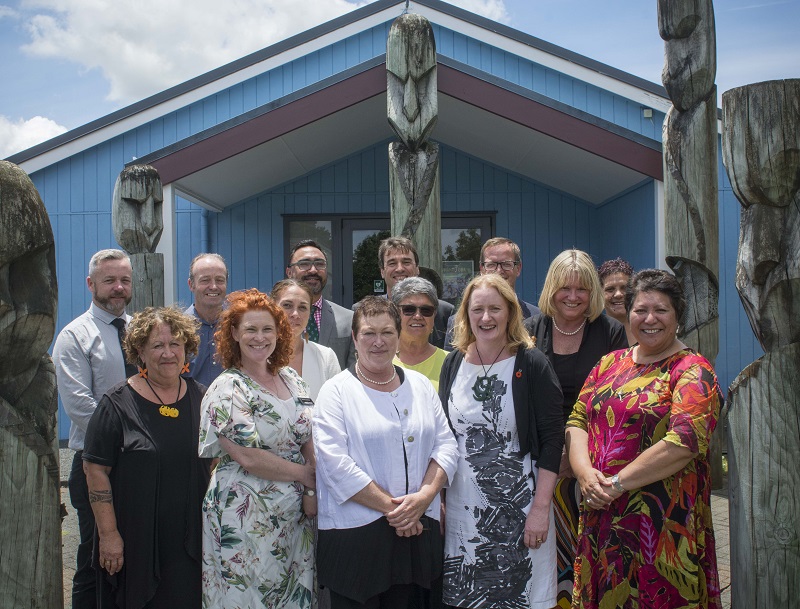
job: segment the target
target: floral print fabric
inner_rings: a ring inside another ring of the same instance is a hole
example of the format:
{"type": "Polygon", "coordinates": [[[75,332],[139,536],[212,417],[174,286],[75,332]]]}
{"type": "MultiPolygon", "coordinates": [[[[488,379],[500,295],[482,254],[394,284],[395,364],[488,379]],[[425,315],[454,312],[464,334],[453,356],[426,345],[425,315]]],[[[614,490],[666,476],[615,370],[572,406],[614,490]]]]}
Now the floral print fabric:
{"type": "Polygon", "coordinates": [[[314,548],[311,524],[302,511],[302,487],[295,483],[264,480],[248,473],[219,446],[220,435],[240,445],[268,450],[286,460],[303,463],[300,447],[311,438],[311,408],[298,398],[306,396],[306,385],[291,368],[283,368],[280,375],[294,396],[287,400],[278,399],[241,371],[230,369],[222,373],[209,388],[204,398],[200,426],[200,456],[219,457],[220,461],[212,476],[203,506],[203,607],[208,609],[273,608],[308,609],[314,601],[314,548]]]}
{"type": "Polygon", "coordinates": [[[644,365],[634,363],[631,349],[612,352],[601,360],[588,377],[567,424],[588,431],[588,454],[595,468],[609,476],[619,472],[644,451],[662,439],[700,454],[681,470],[667,478],[623,494],[605,510],[581,510],[578,552],[575,564],[574,608],[593,609],[608,608],[644,609],[721,608],[710,503],[710,471],[707,452],[709,440],[719,415],[720,393],[714,372],[708,360],[690,350],[683,350],[662,361],[644,365]]]}

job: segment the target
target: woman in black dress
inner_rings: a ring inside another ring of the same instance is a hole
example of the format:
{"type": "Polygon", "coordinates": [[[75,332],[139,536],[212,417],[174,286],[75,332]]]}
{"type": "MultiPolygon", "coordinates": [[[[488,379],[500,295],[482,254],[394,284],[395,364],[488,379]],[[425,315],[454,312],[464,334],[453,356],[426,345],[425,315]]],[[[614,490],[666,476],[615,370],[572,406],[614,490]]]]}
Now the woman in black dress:
{"type": "MultiPolygon", "coordinates": [[[[548,357],[558,378],[563,394],[562,412],[564,424],[589,373],[601,357],[612,351],[628,347],[624,326],[612,318],[601,314],[605,304],[598,275],[591,257],[583,251],[570,249],[559,254],[550,264],[538,305],[542,312],[524,323],[535,340],[537,346],[548,357]]],[[[558,586],[558,607],[570,607],[573,585],[573,563],[576,556],[579,496],[579,489],[564,456],[555,494],[555,517],[557,540],[558,586]]]]}
{"type": "Polygon", "coordinates": [[[205,388],[190,378],[182,378],[181,373],[198,349],[196,320],[174,308],[148,308],[133,317],[128,326],[124,344],[128,362],[139,364],[140,372],[109,391],[101,400],[88,426],[83,457],[91,504],[96,520],[94,563],[98,576],[99,607],[118,607],[127,609],[198,608],[201,603],[201,505],[210,475],[210,460],[198,458],[198,435],[201,401],[205,388]]]}

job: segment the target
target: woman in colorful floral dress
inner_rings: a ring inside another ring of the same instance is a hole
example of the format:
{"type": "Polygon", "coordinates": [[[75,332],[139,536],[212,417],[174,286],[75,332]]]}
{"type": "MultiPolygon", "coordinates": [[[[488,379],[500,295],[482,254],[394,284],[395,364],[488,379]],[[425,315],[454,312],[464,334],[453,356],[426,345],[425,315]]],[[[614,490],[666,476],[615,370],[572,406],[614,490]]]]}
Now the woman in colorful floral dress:
{"type": "Polygon", "coordinates": [[[269,608],[307,609],[314,600],[314,546],[309,517],[316,515],[315,472],[311,434],[312,400],[308,397],[306,384],[287,364],[291,358],[292,332],[284,311],[264,293],[251,289],[231,294],[215,335],[218,353],[226,370],[214,381],[204,397],[200,431],[200,456],[220,458],[204,501],[203,558],[203,607],[208,609],[269,608]]]}
{"type": "Polygon", "coordinates": [[[677,326],[687,306],[679,283],[671,274],[660,270],[645,270],[634,275],[626,291],[626,308],[638,346],[606,355],[589,375],[567,425],[566,440],[571,465],[583,493],[578,551],[575,566],[573,608],[594,609],[601,607],[635,609],[721,608],[710,502],[709,440],[719,415],[720,391],[711,363],[676,339],[677,326]]]}

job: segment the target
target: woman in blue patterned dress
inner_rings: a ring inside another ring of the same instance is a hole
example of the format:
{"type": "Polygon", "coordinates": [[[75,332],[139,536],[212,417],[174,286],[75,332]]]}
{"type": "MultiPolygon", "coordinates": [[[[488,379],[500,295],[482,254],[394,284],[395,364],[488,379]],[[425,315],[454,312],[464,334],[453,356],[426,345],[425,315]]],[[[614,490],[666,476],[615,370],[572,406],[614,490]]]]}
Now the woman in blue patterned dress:
{"type": "Polygon", "coordinates": [[[291,356],[292,332],[285,313],[271,298],[255,289],[230,294],[215,336],[218,353],[226,370],[214,381],[204,397],[200,433],[200,456],[220,458],[204,501],[203,560],[203,606],[208,609],[269,608],[307,609],[312,606],[314,586],[314,546],[309,517],[316,515],[315,472],[311,434],[312,403],[303,380],[287,365],[291,356]]]}

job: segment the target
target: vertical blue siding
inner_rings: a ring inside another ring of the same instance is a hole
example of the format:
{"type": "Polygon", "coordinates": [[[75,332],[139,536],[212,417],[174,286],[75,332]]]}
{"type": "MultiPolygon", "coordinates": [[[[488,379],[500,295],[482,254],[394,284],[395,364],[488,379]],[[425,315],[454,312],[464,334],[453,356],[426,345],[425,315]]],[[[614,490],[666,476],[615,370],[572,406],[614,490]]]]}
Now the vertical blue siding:
{"type": "Polygon", "coordinates": [[[604,119],[657,141],[661,141],[661,126],[665,117],[664,113],[654,110],[652,119],[643,119],[640,104],[525,59],[441,26],[433,24],[438,53],[523,87],[604,119]]]}
{"type": "Polygon", "coordinates": [[[656,229],[655,216],[655,182],[650,179],[640,185],[605,203],[596,210],[596,226],[603,229],[595,231],[593,239],[598,255],[595,259],[597,264],[618,257],[625,259],[636,269],[651,268],[657,265],[655,258],[656,229]]]}

